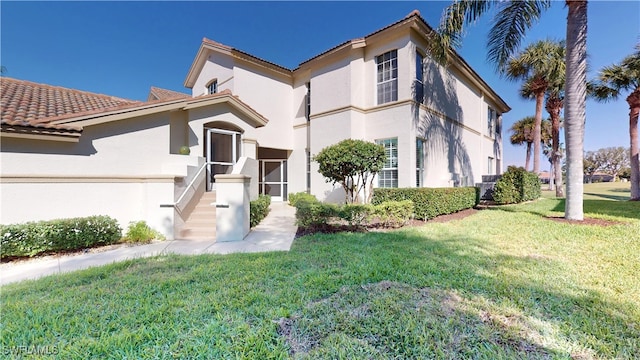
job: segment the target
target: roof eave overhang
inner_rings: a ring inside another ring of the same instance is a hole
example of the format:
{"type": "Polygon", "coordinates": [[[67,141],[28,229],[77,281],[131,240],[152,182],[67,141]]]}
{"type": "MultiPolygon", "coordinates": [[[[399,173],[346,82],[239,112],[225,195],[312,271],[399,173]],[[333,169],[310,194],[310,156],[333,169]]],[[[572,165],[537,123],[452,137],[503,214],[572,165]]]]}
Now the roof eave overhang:
{"type": "Polygon", "coordinates": [[[232,95],[219,96],[208,98],[195,98],[188,101],[182,109],[183,110],[189,110],[223,103],[227,103],[235,109],[239,111],[246,116],[248,120],[247,123],[256,128],[262,127],[268,124],[268,120],[267,119],[232,95]]]}
{"type": "Polygon", "coordinates": [[[196,98],[181,99],[168,101],[157,104],[152,104],[129,109],[118,110],[97,114],[89,115],[61,120],[51,123],[57,125],[71,125],[79,128],[137,117],[151,115],[167,111],[187,110],[194,109],[217,104],[227,103],[247,117],[248,122],[251,126],[258,127],[264,126],[268,123],[267,119],[234,96],[230,94],[217,94],[213,96],[207,96],[196,98]]]}
{"type": "Polygon", "coordinates": [[[0,137],[7,138],[14,138],[25,139],[42,140],[64,142],[71,142],[76,143],[80,141],[81,131],[60,131],[52,129],[34,127],[12,126],[3,124],[0,129],[0,137]]]}
{"type": "Polygon", "coordinates": [[[225,45],[213,43],[208,41],[203,41],[185,79],[184,86],[191,89],[195,85],[198,75],[202,70],[206,62],[210,52],[216,52],[220,54],[227,55],[235,59],[243,60],[273,72],[275,72],[288,78],[291,78],[292,74],[291,70],[258,58],[252,55],[236,49],[225,46],[225,45]]]}
{"type": "Polygon", "coordinates": [[[127,118],[143,116],[157,113],[165,111],[169,111],[178,109],[182,107],[185,101],[183,98],[179,100],[173,100],[156,104],[145,105],[133,108],[109,111],[97,114],[85,115],[52,122],[52,124],[61,124],[78,126],[82,127],[94,125],[112,121],[122,120],[127,118]]]}
{"type": "Polygon", "coordinates": [[[210,51],[214,51],[222,54],[231,55],[231,52],[229,48],[219,45],[203,41],[190,68],[184,83],[184,87],[192,89],[195,84],[198,75],[201,71],[203,67],[206,62],[208,55],[210,51]]]}

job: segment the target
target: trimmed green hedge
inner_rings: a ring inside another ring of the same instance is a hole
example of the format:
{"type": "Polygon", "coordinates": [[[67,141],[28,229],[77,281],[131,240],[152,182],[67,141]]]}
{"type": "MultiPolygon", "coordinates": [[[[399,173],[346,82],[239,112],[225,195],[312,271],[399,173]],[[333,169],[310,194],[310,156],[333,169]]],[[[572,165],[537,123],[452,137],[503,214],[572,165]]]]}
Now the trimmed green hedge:
{"type": "Polygon", "coordinates": [[[312,227],[325,227],[339,220],[347,221],[349,225],[358,227],[369,225],[374,218],[380,221],[383,226],[390,226],[395,227],[404,225],[413,215],[414,209],[413,202],[408,200],[402,201],[388,201],[377,205],[367,204],[350,204],[340,205],[328,203],[323,203],[313,198],[305,198],[295,202],[296,212],[296,221],[297,225],[305,228],[312,227]]]}
{"type": "Polygon", "coordinates": [[[269,208],[271,201],[271,197],[268,195],[259,195],[258,199],[250,202],[250,227],[254,227],[260,223],[269,213],[269,208]]]}
{"type": "Polygon", "coordinates": [[[541,184],[537,175],[532,172],[528,172],[522,167],[518,167],[510,166],[495,185],[493,197],[498,204],[512,204],[537,199],[541,196],[541,184]]]}
{"type": "Polygon", "coordinates": [[[405,200],[401,201],[386,201],[376,205],[373,205],[373,216],[377,216],[384,226],[396,227],[405,225],[412,217],[414,215],[415,209],[413,201],[409,200],[405,200]]]}
{"type": "Polygon", "coordinates": [[[317,200],[309,199],[305,199],[296,202],[296,225],[303,227],[316,227],[325,225],[333,218],[338,218],[340,213],[340,207],[335,204],[322,203],[317,200]]]}
{"type": "Polygon", "coordinates": [[[296,204],[300,201],[318,201],[316,197],[315,196],[305,192],[300,192],[296,193],[290,193],[288,196],[288,201],[290,205],[296,207],[296,204]]]}
{"type": "Polygon", "coordinates": [[[0,225],[1,242],[0,249],[0,258],[14,257],[33,256],[47,252],[75,250],[116,243],[122,238],[122,231],[116,220],[107,216],[93,216],[89,217],[62,219],[6,225],[0,225]]]}
{"type": "Polygon", "coordinates": [[[428,220],[440,215],[444,215],[453,213],[473,207],[477,204],[477,189],[474,187],[460,187],[458,188],[378,188],[374,189],[372,204],[379,204],[389,201],[396,201],[411,200],[414,206],[415,218],[423,220],[428,220]]]}

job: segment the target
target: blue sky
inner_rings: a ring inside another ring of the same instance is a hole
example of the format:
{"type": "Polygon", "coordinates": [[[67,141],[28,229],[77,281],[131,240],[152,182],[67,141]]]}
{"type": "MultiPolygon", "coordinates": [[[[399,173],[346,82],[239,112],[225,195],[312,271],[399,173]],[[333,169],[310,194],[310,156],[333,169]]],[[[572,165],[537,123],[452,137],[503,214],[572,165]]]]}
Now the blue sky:
{"type": "MultiPolygon", "coordinates": [[[[9,71],[5,76],[145,101],[151,85],[184,92],[183,82],[204,36],[289,68],[295,68],[299,63],[349,39],[361,37],[401,19],[415,9],[419,10],[427,22],[436,28],[443,8],[451,2],[429,1],[421,2],[128,2],[12,2],[2,0],[0,4],[1,17],[0,62],[9,71]]],[[[618,62],[633,51],[635,45],[640,39],[640,3],[636,1],[589,1],[588,46],[591,78],[603,66],[618,62]]],[[[490,15],[469,28],[460,54],[507,102],[514,110],[504,115],[506,129],[515,121],[534,113],[534,102],[519,99],[518,84],[502,79],[494,73],[494,67],[486,61],[486,36],[490,15]]],[[[614,146],[629,146],[627,103],[622,99],[616,102],[601,104],[590,101],[587,106],[587,121],[585,137],[585,151],[614,146]]],[[[557,1],[544,15],[542,21],[528,32],[523,45],[545,38],[561,39],[565,37],[566,11],[563,1],[557,1]]],[[[505,133],[504,165],[524,165],[524,147],[511,146],[505,133]]],[[[548,169],[546,160],[541,168],[548,169]]]]}

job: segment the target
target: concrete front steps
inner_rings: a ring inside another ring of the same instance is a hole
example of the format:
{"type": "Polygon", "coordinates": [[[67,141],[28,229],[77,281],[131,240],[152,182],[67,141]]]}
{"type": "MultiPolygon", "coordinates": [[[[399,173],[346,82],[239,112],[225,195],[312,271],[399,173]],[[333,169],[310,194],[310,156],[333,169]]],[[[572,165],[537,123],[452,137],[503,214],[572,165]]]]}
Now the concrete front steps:
{"type": "Polygon", "coordinates": [[[216,234],[216,206],[211,204],[216,202],[216,193],[214,191],[204,193],[191,214],[185,223],[180,233],[180,239],[191,240],[215,240],[216,234]]]}

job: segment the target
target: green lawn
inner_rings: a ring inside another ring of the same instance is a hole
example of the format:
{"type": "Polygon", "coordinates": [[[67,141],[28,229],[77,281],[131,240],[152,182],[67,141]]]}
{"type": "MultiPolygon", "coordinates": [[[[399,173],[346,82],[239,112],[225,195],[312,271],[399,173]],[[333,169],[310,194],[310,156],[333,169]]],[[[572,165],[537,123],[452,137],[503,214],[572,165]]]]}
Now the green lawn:
{"type": "Polygon", "coordinates": [[[273,358],[454,359],[635,358],[640,352],[640,202],[613,201],[607,196],[619,192],[597,190],[588,185],[584,192],[603,193],[585,200],[586,216],[618,221],[616,225],[604,227],[565,224],[546,219],[541,215],[561,215],[563,200],[543,199],[531,203],[485,210],[463,220],[383,233],[315,235],[297,239],[290,253],[183,256],[170,256],[136,260],[64,275],[1,287],[1,350],[4,355],[24,355],[36,347],[54,347],[55,356],[65,359],[140,358],[262,359],[273,358]]]}
{"type": "MultiPolygon", "coordinates": [[[[584,198],[587,200],[614,200],[625,201],[630,199],[630,182],[622,183],[624,182],[602,182],[600,183],[585,184],[584,191],[584,198]]],[[[543,197],[548,198],[555,198],[555,191],[548,191],[548,185],[542,185],[543,193],[543,197]]]]}

